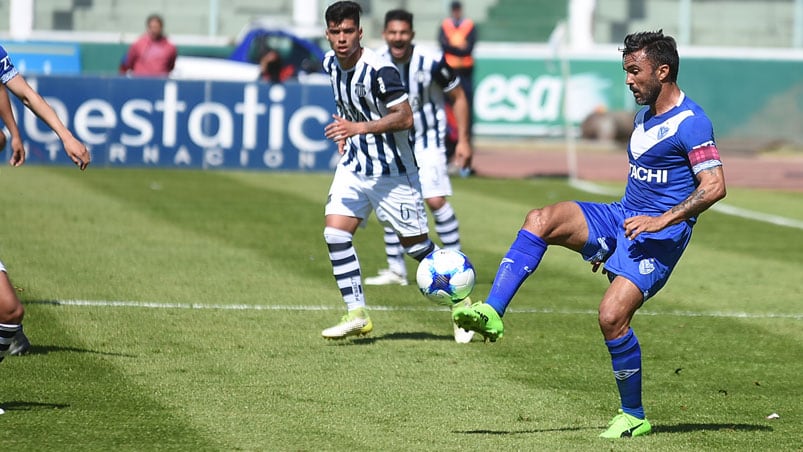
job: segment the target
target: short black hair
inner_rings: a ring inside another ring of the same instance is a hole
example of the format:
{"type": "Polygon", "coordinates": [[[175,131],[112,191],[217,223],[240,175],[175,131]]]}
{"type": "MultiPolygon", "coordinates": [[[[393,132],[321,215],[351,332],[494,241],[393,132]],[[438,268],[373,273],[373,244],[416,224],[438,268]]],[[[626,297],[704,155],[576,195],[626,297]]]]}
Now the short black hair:
{"type": "Polygon", "coordinates": [[[395,9],[387,12],[385,16],[384,22],[384,26],[387,27],[388,23],[392,21],[402,21],[407,22],[410,26],[412,30],[413,26],[413,14],[405,10],[401,9],[395,9]]]}
{"type": "Polygon", "coordinates": [[[665,64],[669,66],[669,81],[676,82],[679,69],[679,58],[676,42],[674,38],[663,34],[662,29],[656,32],[638,32],[627,35],[624,40],[623,57],[627,55],[638,51],[644,49],[646,56],[655,67],[665,64]]]}
{"type": "Polygon", "coordinates": [[[459,1],[452,1],[450,5],[450,10],[453,11],[458,10],[462,10],[462,3],[459,1]]]}
{"type": "Polygon", "coordinates": [[[325,18],[327,25],[331,23],[338,24],[342,23],[345,19],[352,19],[358,27],[360,23],[360,16],[362,12],[362,7],[358,3],[348,0],[343,1],[339,1],[332,4],[325,10],[325,18]]]}

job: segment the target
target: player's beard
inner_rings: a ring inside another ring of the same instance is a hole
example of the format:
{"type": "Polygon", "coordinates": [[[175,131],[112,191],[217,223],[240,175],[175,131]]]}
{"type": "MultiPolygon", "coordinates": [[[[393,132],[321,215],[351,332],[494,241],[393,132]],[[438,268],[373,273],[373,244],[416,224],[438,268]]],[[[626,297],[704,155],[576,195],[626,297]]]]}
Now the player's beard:
{"type": "Polygon", "coordinates": [[[661,82],[654,75],[649,82],[641,87],[638,91],[639,97],[635,98],[638,105],[652,105],[656,102],[661,91],[661,82]]]}

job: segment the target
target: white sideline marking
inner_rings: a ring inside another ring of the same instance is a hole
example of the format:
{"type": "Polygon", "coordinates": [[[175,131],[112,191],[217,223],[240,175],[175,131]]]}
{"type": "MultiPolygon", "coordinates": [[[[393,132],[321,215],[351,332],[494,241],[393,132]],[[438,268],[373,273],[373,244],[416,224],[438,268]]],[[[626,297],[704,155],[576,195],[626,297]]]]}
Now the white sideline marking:
{"type": "MultiPolygon", "coordinates": [[[[36,301],[27,303],[60,306],[113,307],[125,307],[155,309],[221,310],[254,311],[341,311],[344,306],[262,305],[232,304],[170,303],[131,301],[75,300],[52,300],[50,301],[36,301]]],[[[643,310],[638,314],[651,316],[702,317],[725,318],[761,319],[770,319],[777,318],[784,319],[803,320],[803,314],[763,313],[727,312],[707,312],[675,311],[659,312],[643,310]]],[[[597,310],[584,310],[537,308],[512,309],[506,312],[533,314],[584,315],[598,315],[597,310]]],[[[401,307],[389,306],[370,306],[370,310],[377,311],[420,311],[427,312],[446,311],[447,307],[431,306],[401,307]]]]}
{"type": "MultiPolygon", "coordinates": [[[[710,209],[728,215],[755,220],[776,225],[790,227],[803,230],[803,221],[797,220],[775,215],[758,212],[733,206],[723,203],[717,203],[710,209]]],[[[589,193],[613,196],[621,194],[621,190],[616,190],[599,185],[591,182],[574,179],[569,181],[569,185],[575,188],[589,193]]]]}

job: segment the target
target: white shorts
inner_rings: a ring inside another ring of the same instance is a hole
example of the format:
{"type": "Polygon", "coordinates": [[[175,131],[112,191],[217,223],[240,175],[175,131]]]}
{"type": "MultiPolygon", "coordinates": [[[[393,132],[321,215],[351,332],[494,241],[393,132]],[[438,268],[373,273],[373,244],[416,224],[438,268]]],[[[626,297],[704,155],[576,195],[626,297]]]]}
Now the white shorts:
{"type": "Polygon", "coordinates": [[[423,198],[420,192],[420,183],[417,173],[397,176],[380,176],[368,177],[364,175],[356,174],[342,166],[338,165],[331,185],[325,210],[325,215],[333,214],[354,217],[364,220],[368,218],[372,210],[376,212],[377,219],[383,224],[392,227],[400,237],[412,237],[428,233],[427,216],[423,198]]]}
{"type": "Polygon", "coordinates": [[[415,153],[416,160],[419,167],[419,175],[421,183],[422,194],[425,199],[436,197],[452,195],[452,189],[448,172],[446,153],[441,149],[437,148],[417,149],[415,153]]]}

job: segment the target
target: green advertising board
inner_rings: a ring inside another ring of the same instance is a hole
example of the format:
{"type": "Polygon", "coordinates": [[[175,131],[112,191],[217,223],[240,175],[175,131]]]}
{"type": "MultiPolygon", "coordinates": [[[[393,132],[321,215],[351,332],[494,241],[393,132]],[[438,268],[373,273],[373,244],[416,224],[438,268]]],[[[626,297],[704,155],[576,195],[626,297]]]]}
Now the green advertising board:
{"type": "MultiPolygon", "coordinates": [[[[546,49],[533,52],[484,52],[478,55],[474,79],[474,102],[475,134],[489,136],[518,136],[543,137],[564,135],[567,129],[577,134],[580,123],[591,113],[597,111],[635,111],[638,107],[625,83],[625,75],[621,66],[621,55],[615,47],[602,54],[558,58],[546,49]]],[[[682,50],[678,84],[687,95],[701,105],[713,122],[718,139],[745,140],[766,143],[803,145],[803,55],[783,53],[739,56],[695,53],[685,57],[682,50]]]]}
{"type": "Polygon", "coordinates": [[[478,59],[475,77],[474,101],[475,133],[482,135],[554,136],[563,134],[567,123],[573,127],[578,126],[587,115],[595,111],[631,110],[635,108],[629,92],[624,84],[624,77],[619,60],[561,60],[545,56],[515,58],[489,57],[478,59]]]}

